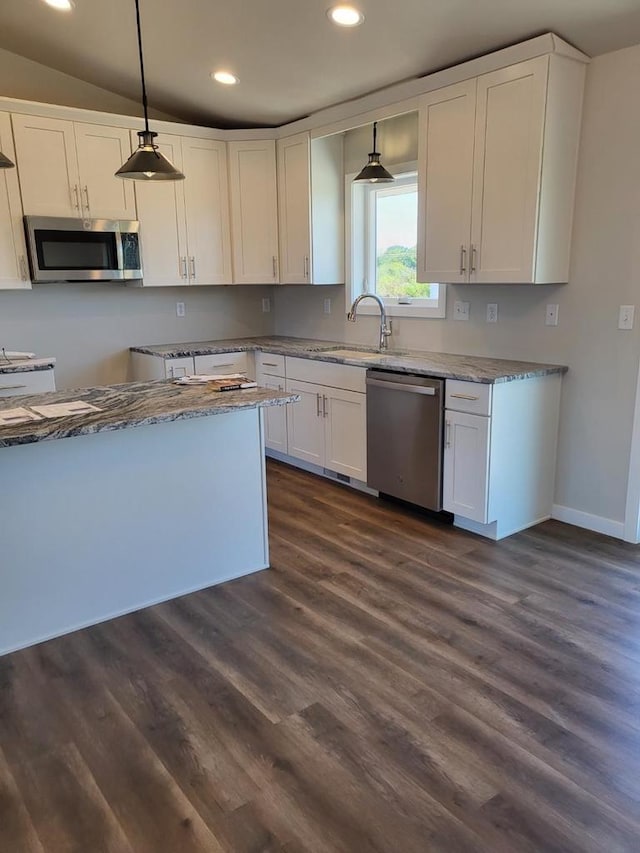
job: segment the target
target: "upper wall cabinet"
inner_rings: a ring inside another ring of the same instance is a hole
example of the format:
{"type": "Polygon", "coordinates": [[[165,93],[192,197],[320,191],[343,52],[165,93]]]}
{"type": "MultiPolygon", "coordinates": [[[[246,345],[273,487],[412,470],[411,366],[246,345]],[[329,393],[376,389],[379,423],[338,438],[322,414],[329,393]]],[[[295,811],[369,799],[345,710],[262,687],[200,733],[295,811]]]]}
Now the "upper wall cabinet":
{"type": "Polygon", "coordinates": [[[249,141],[230,142],[228,146],[231,208],[231,227],[233,254],[233,282],[240,284],[271,284],[279,282],[278,259],[278,221],[275,140],[253,140],[249,141]]]}
{"type": "MultiPolygon", "coordinates": [[[[16,169],[1,169],[0,174],[0,289],[19,289],[30,288],[31,284],[28,277],[24,231],[22,224],[22,209],[17,171],[16,169]]],[[[9,113],[0,112],[0,150],[14,162],[15,156],[9,113]]]]}
{"type": "Polygon", "coordinates": [[[277,148],[278,198],[281,284],[344,284],[344,193],[343,136],[338,135],[310,140],[308,132],[278,140],[277,148]]]}
{"type": "Polygon", "coordinates": [[[113,176],[130,154],[129,132],[125,129],[35,116],[14,114],[12,118],[24,213],[30,215],[119,219],[136,219],[136,212],[134,192],[131,182],[113,176]]]}
{"type": "MultiPolygon", "coordinates": [[[[162,133],[159,149],[187,176],[184,181],[138,183],[137,193],[143,261],[143,286],[207,285],[230,284],[232,280],[226,147],[225,143],[213,140],[173,136],[162,133]]],[[[137,140],[132,133],[132,145],[137,140]]]]}
{"type": "Polygon", "coordinates": [[[585,67],[583,63],[557,55],[545,55],[421,96],[420,113],[418,278],[422,281],[461,283],[558,283],[568,281],[572,220],[585,67]]]}

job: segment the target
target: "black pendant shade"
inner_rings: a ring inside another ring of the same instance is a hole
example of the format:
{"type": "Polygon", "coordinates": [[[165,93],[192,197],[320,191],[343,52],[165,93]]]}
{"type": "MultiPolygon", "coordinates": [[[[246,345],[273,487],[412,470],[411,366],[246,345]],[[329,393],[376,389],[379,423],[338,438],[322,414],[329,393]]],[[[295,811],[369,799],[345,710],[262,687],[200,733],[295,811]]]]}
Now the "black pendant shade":
{"type": "Polygon", "coordinates": [[[394,177],[384,168],[380,162],[381,155],[376,149],[377,127],[377,121],[373,125],[373,150],[368,156],[368,163],[361,171],[354,180],[354,182],[384,183],[395,181],[394,177]]]}
{"type": "Polygon", "coordinates": [[[15,164],[5,155],[0,151],[0,169],[5,168],[14,168],[15,164]]]}
{"type": "Polygon", "coordinates": [[[143,55],[139,4],[139,0],[135,0],[138,43],[145,127],[144,131],[137,132],[140,139],[138,148],[115,174],[119,178],[147,181],[184,180],[185,175],[176,168],[159,150],[154,141],[158,134],[149,130],[148,108],[143,55]]]}

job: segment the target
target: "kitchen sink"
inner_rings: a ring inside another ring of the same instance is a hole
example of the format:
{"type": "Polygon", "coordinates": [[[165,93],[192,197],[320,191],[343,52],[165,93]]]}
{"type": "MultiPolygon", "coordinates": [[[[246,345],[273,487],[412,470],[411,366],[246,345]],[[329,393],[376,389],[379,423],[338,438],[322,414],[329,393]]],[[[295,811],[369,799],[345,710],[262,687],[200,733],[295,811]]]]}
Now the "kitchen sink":
{"type": "Polygon", "coordinates": [[[341,358],[358,359],[380,359],[385,354],[378,352],[370,352],[357,350],[336,348],[337,349],[322,350],[322,354],[334,356],[341,358]]]}

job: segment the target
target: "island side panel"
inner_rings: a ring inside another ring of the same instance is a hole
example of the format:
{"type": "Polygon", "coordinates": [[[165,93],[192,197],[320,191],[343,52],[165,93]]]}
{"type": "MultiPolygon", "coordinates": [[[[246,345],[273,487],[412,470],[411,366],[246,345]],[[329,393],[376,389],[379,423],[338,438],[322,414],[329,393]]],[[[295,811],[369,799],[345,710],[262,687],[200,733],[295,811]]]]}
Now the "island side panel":
{"type": "Polygon", "coordinates": [[[0,449],[0,520],[0,654],[202,588],[268,567],[264,460],[261,410],[255,409],[0,449]]]}

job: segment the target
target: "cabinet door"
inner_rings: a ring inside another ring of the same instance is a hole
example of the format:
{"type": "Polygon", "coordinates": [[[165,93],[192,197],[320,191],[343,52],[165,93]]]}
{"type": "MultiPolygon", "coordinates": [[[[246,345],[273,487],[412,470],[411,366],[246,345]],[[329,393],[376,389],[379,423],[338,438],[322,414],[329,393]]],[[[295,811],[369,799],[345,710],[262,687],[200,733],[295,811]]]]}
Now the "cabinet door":
{"type": "Polygon", "coordinates": [[[15,114],[12,117],[19,179],[25,215],[81,217],[80,188],[73,123],[63,120],[15,114]]]}
{"type": "Polygon", "coordinates": [[[277,144],[278,205],[279,219],[280,273],[279,279],[281,284],[302,284],[310,282],[311,234],[310,207],[310,162],[309,137],[306,133],[279,140],[277,144]]]}
{"type": "Polygon", "coordinates": [[[129,157],[131,152],[130,132],[122,128],[80,123],[74,123],[81,191],[81,205],[86,217],[97,218],[132,220],[136,219],[136,209],[133,182],[115,177],[115,173],[129,157]]]}
{"type": "MultiPolygon", "coordinates": [[[[172,286],[188,284],[188,265],[183,181],[169,181],[147,182],[139,181],[136,190],[143,269],[143,286],[172,286]]],[[[163,134],[158,147],[178,168],[182,167],[180,138],[163,134]]],[[[137,145],[137,135],[132,133],[132,145],[137,145]]]]}
{"type": "MultiPolygon", "coordinates": [[[[0,174],[0,289],[22,289],[31,287],[28,275],[24,231],[22,225],[22,209],[17,171],[16,169],[1,169],[0,174]]],[[[15,154],[9,113],[0,113],[0,150],[15,163],[15,154]]]]}
{"type": "Polygon", "coordinates": [[[178,357],[176,358],[164,359],[165,375],[167,379],[184,377],[185,376],[194,374],[194,359],[191,357],[178,357]]]}
{"type": "Polygon", "coordinates": [[[476,80],[471,80],[429,93],[420,99],[419,206],[418,241],[418,280],[422,282],[436,282],[452,283],[468,281],[469,272],[469,245],[471,230],[475,111],[476,107],[476,80]]]}
{"type": "Polygon", "coordinates": [[[287,379],[286,384],[287,391],[300,396],[300,401],[286,406],[287,412],[288,444],[288,454],[292,456],[320,466],[324,466],[324,451],[325,435],[324,420],[322,414],[322,392],[328,390],[312,384],[287,379]]]}
{"type": "MultiPolygon", "coordinates": [[[[287,453],[287,406],[272,406],[263,409],[265,426],[265,443],[266,447],[282,452],[287,453]]],[[[266,375],[259,378],[258,382],[259,386],[277,391],[285,391],[285,379],[266,375]]]]}
{"type": "Polygon", "coordinates": [[[323,411],[325,418],[325,467],[335,472],[366,482],[366,455],[367,451],[366,432],[366,394],[327,388],[323,392],[323,411]]]}
{"type": "Polygon", "coordinates": [[[186,178],[184,182],[190,283],[204,285],[232,284],[232,280],[229,199],[227,169],[227,156],[225,143],[212,140],[187,138],[182,140],[183,167],[186,178]]]}
{"type": "Polygon", "coordinates": [[[481,283],[532,283],[536,277],[534,268],[548,68],[549,57],[540,57],[479,77],[477,91],[476,136],[472,221],[473,260],[471,267],[471,281],[481,283]]]}
{"type": "Polygon", "coordinates": [[[277,199],[275,144],[273,140],[259,141],[229,142],[229,161],[234,283],[242,284],[270,284],[278,281],[277,199]]]}
{"type": "Polygon", "coordinates": [[[490,418],[458,412],[445,411],[445,444],[443,474],[443,509],[469,519],[485,524],[491,519],[487,518],[489,478],[490,418]]]}

